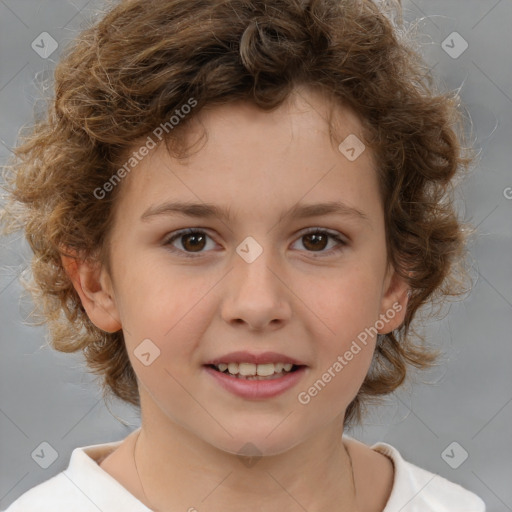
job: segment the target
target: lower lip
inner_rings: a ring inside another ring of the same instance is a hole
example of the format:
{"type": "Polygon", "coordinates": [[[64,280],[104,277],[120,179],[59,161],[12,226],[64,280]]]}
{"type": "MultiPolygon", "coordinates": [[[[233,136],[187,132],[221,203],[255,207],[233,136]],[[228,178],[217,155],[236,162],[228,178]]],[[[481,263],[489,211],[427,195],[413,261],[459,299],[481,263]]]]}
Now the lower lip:
{"type": "Polygon", "coordinates": [[[250,399],[262,399],[274,397],[286,391],[296,385],[305,373],[306,367],[304,366],[299,367],[296,371],[288,373],[279,378],[268,380],[248,380],[242,379],[225,374],[215,370],[211,367],[205,366],[205,370],[223,387],[234,394],[243,398],[250,399]]]}

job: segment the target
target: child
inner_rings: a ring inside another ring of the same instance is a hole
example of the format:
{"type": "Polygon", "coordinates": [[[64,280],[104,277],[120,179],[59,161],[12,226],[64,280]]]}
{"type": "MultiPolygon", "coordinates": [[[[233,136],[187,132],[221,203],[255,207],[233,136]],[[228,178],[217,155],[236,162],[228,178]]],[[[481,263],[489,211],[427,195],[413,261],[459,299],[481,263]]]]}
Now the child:
{"type": "Polygon", "coordinates": [[[344,429],[363,420],[363,405],[400,387],[410,365],[427,369],[437,354],[411,335],[417,310],[430,301],[458,293],[456,264],[464,252],[464,232],[449,197],[456,172],[469,164],[452,123],[458,120],[454,97],[434,93],[418,55],[402,41],[387,10],[368,0],[124,0],[80,36],[59,63],[55,75],[55,97],[48,114],[19,148],[5,186],[11,196],[2,216],[6,233],[23,227],[34,252],[32,290],[50,330],[53,348],[67,352],[82,350],[90,369],[103,377],[104,390],[141,408],[141,427],[119,442],[75,448],[67,470],[26,492],[8,508],[8,512],[193,511],[481,512],[486,506],[478,496],[403,459],[395,448],[383,442],[370,447],[342,434],[344,429]]]}

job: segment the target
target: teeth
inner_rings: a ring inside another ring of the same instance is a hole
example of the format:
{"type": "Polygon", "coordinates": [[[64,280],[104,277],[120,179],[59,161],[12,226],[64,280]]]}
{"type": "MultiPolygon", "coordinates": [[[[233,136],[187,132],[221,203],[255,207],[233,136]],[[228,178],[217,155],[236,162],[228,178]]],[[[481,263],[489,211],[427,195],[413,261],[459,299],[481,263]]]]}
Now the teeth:
{"type": "Polygon", "coordinates": [[[242,363],[235,363],[233,362],[228,364],[222,363],[215,365],[220,372],[224,372],[227,370],[231,375],[250,376],[256,376],[256,375],[265,377],[270,376],[276,373],[281,373],[282,371],[289,372],[294,365],[290,363],[268,363],[264,364],[242,363]]]}

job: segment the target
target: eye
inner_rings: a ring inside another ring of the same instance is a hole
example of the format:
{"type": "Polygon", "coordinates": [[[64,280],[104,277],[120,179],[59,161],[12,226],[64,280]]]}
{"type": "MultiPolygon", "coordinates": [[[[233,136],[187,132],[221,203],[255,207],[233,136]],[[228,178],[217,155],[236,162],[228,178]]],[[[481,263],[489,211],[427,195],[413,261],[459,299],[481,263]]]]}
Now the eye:
{"type": "MultiPolygon", "coordinates": [[[[171,252],[180,254],[190,258],[200,256],[207,244],[207,239],[211,238],[204,230],[190,228],[178,231],[165,241],[164,244],[171,252]],[[173,244],[177,239],[183,248],[178,248],[173,244]]],[[[329,254],[338,252],[348,245],[346,241],[341,238],[338,233],[334,233],[318,228],[313,228],[300,236],[299,240],[305,239],[306,243],[303,242],[303,246],[307,248],[307,252],[319,252],[329,254]],[[338,244],[333,248],[324,252],[328,239],[334,240],[338,244]]]]}
{"type": "Polygon", "coordinates": [[[330,255],[330,254],[340,252],[348,243],[340,237],[338,232],[334,233],[318,228],[313,228],[302,234],[299,240],[306,240],[302,242],[303,246],[310,250],[307,252],[319,252],[330,255]],[[337,245],[327,251],[322,250],[328,245],[328,239],[331,239],[337,242],[337,245]]]}
{"type": "Polygon", "coordinates": [[[200,256],[201,251],[206,245],[206,239],[211,237],[204,231],[190,228],[188,229],[179,231],[164,242],[164,245],[167,246],[170,251],[174,253],[182,253],[186,257],[196,257],[196,252],[200,256]],[[172,245],[175,240],[179,239],[181,245],[184,249],[179,249],[172,245]]]}

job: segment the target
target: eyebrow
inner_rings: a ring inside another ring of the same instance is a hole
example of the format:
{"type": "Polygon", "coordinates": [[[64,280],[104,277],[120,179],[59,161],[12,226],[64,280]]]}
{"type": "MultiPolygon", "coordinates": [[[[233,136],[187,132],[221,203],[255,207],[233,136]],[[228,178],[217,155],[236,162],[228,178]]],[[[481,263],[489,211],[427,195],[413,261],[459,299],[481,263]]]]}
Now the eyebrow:
{"type": "MultiPolygon", "coordinates": [[[[166,202],[162,204],[149,207],[141,216],[141,220],[145,222],[158,216],[168,216],[179,214],[197,218],[217,218],[228,221],[231,221],[231,213],[229,209],[222,208],[216,205],[208,203],[200,203],[182,202],[178,201],[176,202],[166,202]]],[[[292,217],[299,219],[322,216],[330,214],[336,214],[357,219],[362,220],[371,224],[370,220],[366,214],[357,208],[351,207],[340,201],[332,201],[332,202],[309,204],[304,204],[298,203],[288,211],[281,214],[279,222],[286,218],[292,217]]]]}

